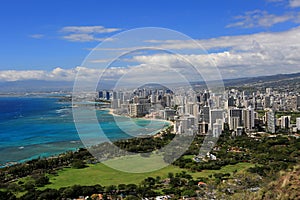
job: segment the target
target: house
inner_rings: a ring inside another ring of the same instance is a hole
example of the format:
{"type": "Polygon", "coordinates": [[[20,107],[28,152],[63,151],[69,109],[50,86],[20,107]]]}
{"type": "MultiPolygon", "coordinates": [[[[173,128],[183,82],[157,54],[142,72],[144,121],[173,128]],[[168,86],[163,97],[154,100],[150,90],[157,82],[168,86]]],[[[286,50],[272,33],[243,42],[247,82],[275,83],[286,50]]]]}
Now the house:
{"type": "Polygon", "coordinates": [[[206,183],[202,182],[198,182],[198,187],[206,187],[207,186],[206,183]]]}

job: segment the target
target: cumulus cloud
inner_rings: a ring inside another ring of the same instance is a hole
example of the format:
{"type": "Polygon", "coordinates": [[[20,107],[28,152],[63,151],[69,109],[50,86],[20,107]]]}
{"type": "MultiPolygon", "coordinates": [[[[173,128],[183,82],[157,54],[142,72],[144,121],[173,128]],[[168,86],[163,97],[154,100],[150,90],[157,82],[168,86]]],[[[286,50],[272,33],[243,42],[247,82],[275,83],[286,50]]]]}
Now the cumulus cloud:
{"type": "MultiPolygon", "coordinates": [[[[229,36],[196,41],[209,51],[207,54],[193,54],[193,53],[182,55],[185,59],[190,60],[198,66],[202,70],[208,70],[206,68],[215,64],[220,70],[224,78],[243,77],[251,76],[268,75],[282,73],[288,73],[299,72],[300,60],[298,53],[300,50],[300,27],[298,27],[287,31],[274,33],[269,33],[265,32],[251,35],[229,36]]],[[[139,56],[134,56],[132,61],[154,64],[154,63],[172,66],[179,65],[183,66],[183,62],[179,62],[180,59],[168,54],[155,54],[157,55],[139,56]]],[[[195,49],[194,41],[150,41],[156,45],[158,44],[160,48],[171,49],[190,49],[190,53],[194,47],[195,49]]]]}
{"type": "Polygon", "coordinates": [[[76,74],[80,71],[84,73],[81,73],[87,77],[87,78],[91,78],[89,76],[95,74],[96,70],[94,69],[90,69],[83,67],[78,67],[71,69],[63,69],[59,67],[57,67],[51,71],[41,70],[4,70],[0,71],[0,81],[9,81],[30,80],[37,80],[58,81],[74,81],[76,74]]]}
{"type": "Polygon", "coordinates": [[[157,47],[157,48],[174,50],[189,49],[199,48],[199,46],[195,45],[195,41],[206,50],[209,52],[228,51],[235,51],[239,52],[250,51],[255,51],[260,46],[256,45],[258,44],[262,47],[268,47],[274,50],[274,51],[278,50],[289,52],[290,48],[295,48],[300,46],[300,27],[297,27],[286,31],[273,33],[271,32],[264,32],[253,34],[249,34],[233,36],[223,36],[221,37],[202,40],[177,40],[159,41],[161,40],[154,41],[153,47],[157,47]]]}
{"type": "Polygon", "coordinates": [[[190,79],[198,80],[197,71],[190,66],[192,62],[198,71],[205,74],[206,78],[213,79],[216,65],[224,78],[230,78],[254,76],[299,72],[300,60],[299,56],[300,48],[300,27],[281,32],[264,32],[253,34],[233,36],[226,36],[196,41],[207,50],[207,53],[198,51],[199,46],[195,45],[195,40],[182,40],[148,41],[141,46],[129,47],[129,49],[140,49],[146,46],[151,49],[151,47],[169,50],[176,50],[183,53],[178,54],[180,55],[160,52],[146,54],[144,49],[142,54],[134,53],[131,55],[126,55],[126,59],[120,58],[109,69],[99,68],[109,61],[109,52],[105,58],[105,53],[100,52],[101,57],[97,57],[93,56],[84,63],[84,67],[78,67],[71,69],[56,68],[51,71],[36,70],[20,71],[10,70],[0,71],[0,80],[4,81],[27,80],[31,79],[42,80],[74,80],[76,76],[83,80],[90,80],[97,81],[102,73],[102,80],[111,80],[126,79],[132,82],[137,81],[141,81],[149,79],[165,81],[175,81],[180,79],[174,78],[176,74],[186,76],[190,79]]]}
{"type": "Polygon", "coordinates": [[[64,70],[60,68],[55,68],[55,69],[49,72],[42,70],[6,70],[0,71],[0,81],[10,81],[29,80],[68,80],[72,79],[71,77],[67,77],[67,74],[71,75],[70,74],[70,73],[71,72],[67,73],[69,70],[64,70]]]}
{"type": "Polygon", "coordinates": [[[114,67],[106,69],[96,68],[91,68],[80,66],[76,67],[71,69],[65,69],[58,67],[50,71],[42,70],[4,70],[0,71],[0,81],[4,82],[5,81],[12,81],[31,80],[35,80],[58,81],[75,81],[75,79],[79,79],[82,81],[97,81],[101,76],[103,80],[113,79],[114,77],[118,77],[126,73],[126,70],[130,70],[120,67],[114,67]]]}

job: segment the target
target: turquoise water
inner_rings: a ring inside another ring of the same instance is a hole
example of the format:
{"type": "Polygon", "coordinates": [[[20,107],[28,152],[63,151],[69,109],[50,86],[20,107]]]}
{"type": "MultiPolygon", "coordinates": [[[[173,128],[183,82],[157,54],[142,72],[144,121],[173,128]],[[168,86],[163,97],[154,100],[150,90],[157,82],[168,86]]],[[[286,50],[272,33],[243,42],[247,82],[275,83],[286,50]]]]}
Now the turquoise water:
{"type": "MultiPolygon", "coordinates": [[[[84,146],[77,132],[73,119],[71,103],[67,102],[59,102],[59,98],[39,97],[0,97],[0,165],[4,165],[11,162],[20,162],[39,157],[47,157],[71,150],[75,150],[84,146]]],[[[97,110],[96,113],[98,119],[97,123],[91,123],[81,124],[87,134],[83,138],[87,141],[94,141],[89,144],[96,144],[107,141],[99,132],[99,125],[107,138],[111,141],[137,136],[141,134],[153,134],[163,127],[169,125],[165,122],[161,121],[152,121],[141,119],[132,119],[121,116],[113,116],[104,110],[97,110]]]]}

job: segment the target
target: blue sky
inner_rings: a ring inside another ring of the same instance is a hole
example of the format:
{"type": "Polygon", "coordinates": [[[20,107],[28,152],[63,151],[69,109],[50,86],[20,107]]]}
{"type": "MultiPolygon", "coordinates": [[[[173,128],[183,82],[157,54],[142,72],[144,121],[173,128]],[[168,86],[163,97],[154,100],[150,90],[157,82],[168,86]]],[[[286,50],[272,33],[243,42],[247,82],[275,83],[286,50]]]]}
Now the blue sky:
{"type": "MultiPolygon", "coordinates": [[[[270,33],[286,33],[298,27],[300,22],[300,1],[296,0],[245,0],[241,1],[233,0],[190,0],[186,1],[156,0],[147,1],[135,0],[104,1],[96,0],[80,1],[46,0],[42,1],[38,0],[2,0],[0,7],[1,30],[0,35],[0,74],[5,81],[4,74],[9,70],[39,70],[50,71],[56,68],[72,69],[81,64],[91,48],[95,47],[102,39],[123,31],[141,27],[162,27],[172,29],[183,33],[201,42],[206,43],[213,39],[219,39],[224,36],[229,36],[230,38],[248,36],[258,38],[255,34],[270,33]]],[[[257,43],[266,45],[271,43],[262,39],[257,43]]]]}

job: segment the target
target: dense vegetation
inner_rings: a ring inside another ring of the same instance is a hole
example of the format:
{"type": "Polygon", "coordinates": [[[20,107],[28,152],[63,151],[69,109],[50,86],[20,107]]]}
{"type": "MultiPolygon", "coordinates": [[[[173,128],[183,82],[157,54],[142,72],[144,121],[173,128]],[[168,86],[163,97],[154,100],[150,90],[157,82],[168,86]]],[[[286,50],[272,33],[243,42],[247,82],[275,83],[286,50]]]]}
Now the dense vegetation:
{"type": "MultiPolygon", "coordinates": [[[[115,199],[118,197],[125,197],[128,199],[140,199],[143,197],[152,197],[163,194],[172,196],[175,200],[183,196],[192,197],[237,199],[236,198],[244,199],[248,198],[261,199],[270,197],[267,188],[272,188],[271,182],[276,180],[281,177],[283,171],[287,171],[298,170],[300,155],[300,139],[292,136],[280,135],[270,137],[262,135],[257,135],[254,139],[245,135],[238,137],[232,138],[230,132],[225,132],[220,138],[215,148],[210,152],[218,158],[215,161],[205,157],[204,161],[198,162],[194,161],[194,156],[199,154],[199,146],[203,143],[204,136],[196,136],[186,153],[172,164],[185,170],[179,173],[171,173],[167,174],[163,177],[159,176],[155,177],[146,177],[142,182],[133,184],[123,184],[104,186],[99,185],[89,186],[82,186],[74,184],[74,186],[63,187],[59,189],[51,189],[46,187],[50,182],[48,176],[65,167],[70,167],[75,170],[87,167],[96,162],[95,160],[87,150],[81,149],[76,152],[68,152],[57,157],[45,159],[37,159],[21,164],[1,169],[0,174],[1,179],[0,186],[0,199],[16,199],[16,194],[21,199],[51,199],[76,198],[79,196],[90,196],[93,194],[102,194],[104,199],[108,197],[115,199]],[[230,173],[216,173],[208,177],[192,177],[189,172],[200,172],[204,170],[218,170],[225,166],[237,164],[238,163],[251,163],[256,165],[245,171],[237,171],[230,173]],[[199,186],[198,182],[202,182],[205,184],[199,186]],[[42,190],[39,188],[48,188],[42,190]]],[[[144,138],[137,138],[115,142],[115,145],[124,150],[137,153],[151,152],[156,150],[169,143],[174,136],[167,132],[158,137],[144,138]]],[[[118,155],[125,155],[119,152],[113,152],[105,151],[106,158],[118,155]]],[[[98,146],[97,152],[101,152],[108,148],[109,142],[98,146]]]]}

